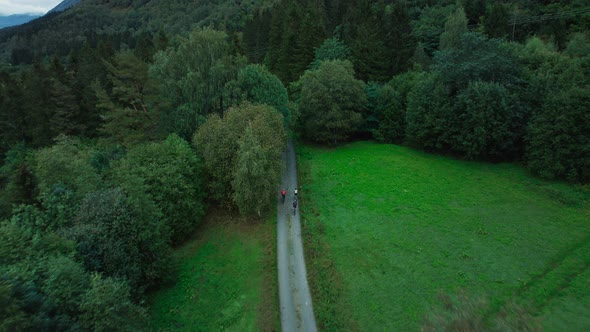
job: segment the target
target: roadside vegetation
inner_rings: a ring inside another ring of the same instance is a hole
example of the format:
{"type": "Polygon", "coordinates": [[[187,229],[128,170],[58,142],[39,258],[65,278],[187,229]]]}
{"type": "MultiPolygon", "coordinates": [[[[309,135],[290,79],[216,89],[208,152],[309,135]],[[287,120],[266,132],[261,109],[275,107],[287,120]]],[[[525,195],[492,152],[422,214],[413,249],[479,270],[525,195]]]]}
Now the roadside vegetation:
{"type": "Polygon", "coordinates": [[[590,291],[581,286],[587,284],[590,261],[590,232],[587,222],[590,211],[590,190],[586,187],[538,180],[518,165],[469,162],[423,153],[399,146],[360,142],[332,149],[299,146],[298,153],[303,175],[301,202],[306,251],[317,319],[325,330],[335,330],[355,325],[363,330],[415,330],[434,322],[434,331],[445,326],[465,327],[474,322],[481,322],[469,329],[489,328],[521,330],[525,326],[545,326],[549,330],[587,330],[590,326],[585,314],[589,311],[590,291]]]}

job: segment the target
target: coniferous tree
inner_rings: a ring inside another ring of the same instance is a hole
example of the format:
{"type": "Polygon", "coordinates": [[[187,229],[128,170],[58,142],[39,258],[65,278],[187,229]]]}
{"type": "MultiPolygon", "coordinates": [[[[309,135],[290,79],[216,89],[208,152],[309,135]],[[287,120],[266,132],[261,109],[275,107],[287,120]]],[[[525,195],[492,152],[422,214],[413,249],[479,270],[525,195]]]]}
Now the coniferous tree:
{"type": "Polygon", "coordinates": [[[23,91],[24,93],[23,108],[27,110],[27,128],[25,131],[27,134],[27,141],[33,146],[37,147],[49,145],[53,137],[50,128],[51,110],[46,103],[49,99],[48,82],[49,77],[45,68],[40,64],[35,64],[31,70],[25,76],[23,82],[23,91]]]}
{"type": "Polygon", "coordinates": [[[27,129],[28,125],[28,118],[22,103],[24,96],[20,80],[14,78],[10,75],[0,72],[0,154],[2,154],[10,148],[15,143],[28,141],[27,129]]]}
{"type": "Polygon", "coordinates": [[[129,51],[118,54],[114,59],[114,64],[105,63],[109,73],[108,86],[112,87],[108,92],[95,80],[94,87],[98,101],[97,107],[102,110],[104,123],[101,131],[106,135],[107,139],[125,145],[129,145],[155,137],[159,115],[149,104],[149,99],[152,92],[151,81],[148,74],[148,65],[129,51]]]}
{"type": "Polygon", "coordinates": [[[387,69],[387,78],[402,72],[409,68],[409,60],[412,56],[415,48],[416,42],[411,34],[411,22],[408,10],[408,5],[406,1],[397,1],[391,5],[383,4],[381,9],[385,42],[385,46],[389,51],[389,65],[387,69]]]}
{"type": "Polygon", "coordinates": [[[468,24],[477,24],[480,22],[480,18],[485,15],[486,9],[486,0],[461,0],[461,4],[465,11],[466,16],[468,20],[468,24]]]}
{"type": "Polygon", "coordinates": [[[323,22],[316,8],[312,6],[305,7],[305,12],[296,34],[295,43],[292,47],[291,58],[291,71],[290,76],[293,81],[297,80],[314,59],[314,49],[320,46],[325,37],[323,22]]]}
{"type": "Polygon", "coordinates": [[[387,73],[387,69],[389,64],[389,51],[385,43],[384,38],[383,31],[380,19],[377,15],[379,9],[376,4],[366,0],[361,0],[351,7],[345,16],[343,32],[345,41],[351,48],[353,53],[356,76],[365,81],[383,81],[389,78],[387,73]]]}
{"type": "Polygon", "coordinates": [[[509,9],[505,3],[495,2],[488,6],[486,12],[484,24],[484,30],[487,35],[492,38],[504,38],[508,36],[510,32],[510,27],[508,23],[510,16],[509,9]]]}

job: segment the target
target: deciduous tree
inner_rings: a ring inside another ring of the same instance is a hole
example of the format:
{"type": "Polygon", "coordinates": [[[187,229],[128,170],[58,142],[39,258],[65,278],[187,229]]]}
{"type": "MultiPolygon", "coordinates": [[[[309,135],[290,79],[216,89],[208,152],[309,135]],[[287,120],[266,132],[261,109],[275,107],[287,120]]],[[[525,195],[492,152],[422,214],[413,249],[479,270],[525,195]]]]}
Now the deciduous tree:
{"type": "Polygon", "coordinates": [[[332,61],[324,61],[317,70],[308,71],[300,78],[301,92],[299,107],[301,114],[300,121],[303,137],[317,142],[334,144],[345,140],[358,129],[363,120],[361,115],[366,103],[366,96],[364,90],[365,85],[362,81],[355,79],[352,65],[349,61],[336,60],[332,61]]]}

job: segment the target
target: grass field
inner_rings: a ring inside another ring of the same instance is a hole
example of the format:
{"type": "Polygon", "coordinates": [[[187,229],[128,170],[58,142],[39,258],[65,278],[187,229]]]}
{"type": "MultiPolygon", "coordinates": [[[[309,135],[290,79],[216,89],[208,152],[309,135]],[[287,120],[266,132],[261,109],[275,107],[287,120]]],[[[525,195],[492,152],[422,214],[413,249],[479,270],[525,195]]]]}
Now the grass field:
{"type": "Polygon", "coordinates": [[[467,162],[416,151],[403,147],[365,142],[358,142],[332,150],[308,147],[298,147],[301,178],[301,205],[308,270],[318,324],[325,330],[405,331],[419,329],[432,307],[437,305],[438,292],[454,295],[463,292],[474,298],[486,300],[485,315],[490,322],[511,301],[524,306],[550,331],[590,331],[590,202],[590,189],[536,179],[518,165],[467,162]]]}
{"type": "Polygon", "coordinates": [[[280,326],[276,276],[276,219],[273,215],[267,223],[255,223],[217,212],[208,216],[206,222],[196,231],[196,237],[177,250],[174,257],[179,266],[176,283],[165,288],[152,295],[150,299],[150,309],[151,323],[153,330],[168,331],[264,331],[277,330],[280,326]]]}

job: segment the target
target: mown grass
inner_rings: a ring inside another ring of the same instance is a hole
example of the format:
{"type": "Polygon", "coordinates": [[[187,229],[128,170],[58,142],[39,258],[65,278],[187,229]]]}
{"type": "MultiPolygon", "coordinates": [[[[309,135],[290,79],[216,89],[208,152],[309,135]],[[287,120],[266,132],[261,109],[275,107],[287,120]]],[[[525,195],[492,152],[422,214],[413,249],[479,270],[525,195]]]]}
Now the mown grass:
{"type": "Polygon", "coordinates": [[[488,317],[495,314],[511,302],[528,306],[534,315],[542,317],[542,324],[549,330],[590,330],[590,306],[589,272],[590,260],[590,193],[588,189],[534,178],[518,165],[469,162],[419,152],[403,147],[365,142],[358,142],[332,150],[299,146],[302,219],[310,280],[318,324],[325,330],[356,329],[371,331],[418,330],[437,301],[437,293],[457,294],[463,292],[489,302],[488,317]]]}
{"type": "Polygon", "coordinates": [[[265,223],[248,221],[230,214],[217,211],[209,215],[204,223],[197,231],[195,237],[177,250],[174,258],[178,265],[178,273],[175,284],[168,286],[150,296],[150,305],[151,329],[162,331],[273,331],[279,328],[280,322],[277,292],[276,269],[276,217],[270,217],[265,223]]]}

